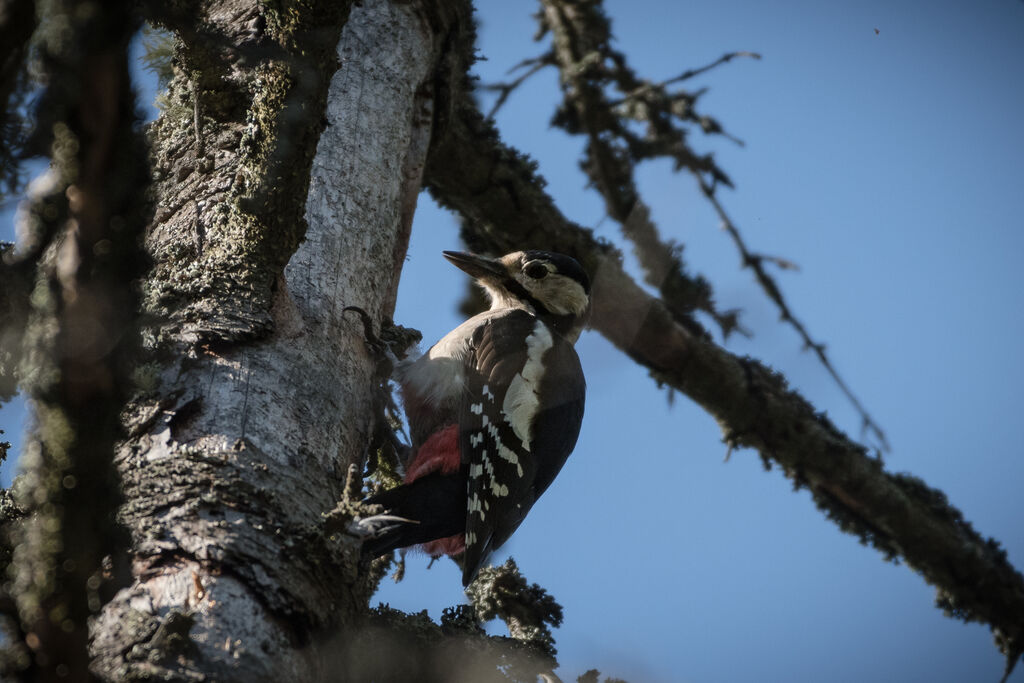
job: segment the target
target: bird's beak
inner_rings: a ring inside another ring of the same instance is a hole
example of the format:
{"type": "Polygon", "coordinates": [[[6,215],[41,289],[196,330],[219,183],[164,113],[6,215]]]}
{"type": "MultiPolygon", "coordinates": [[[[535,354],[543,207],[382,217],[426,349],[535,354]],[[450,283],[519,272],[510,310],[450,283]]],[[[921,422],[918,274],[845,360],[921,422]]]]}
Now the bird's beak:
{"type": "Polygon", "coordinates": [[[506,269],[500,261],[494,260],[468,253],[452,251],[442,251],[444,257],[457,267],[477,279],[488,279],[503,278],[506,274],[506,269]]]}

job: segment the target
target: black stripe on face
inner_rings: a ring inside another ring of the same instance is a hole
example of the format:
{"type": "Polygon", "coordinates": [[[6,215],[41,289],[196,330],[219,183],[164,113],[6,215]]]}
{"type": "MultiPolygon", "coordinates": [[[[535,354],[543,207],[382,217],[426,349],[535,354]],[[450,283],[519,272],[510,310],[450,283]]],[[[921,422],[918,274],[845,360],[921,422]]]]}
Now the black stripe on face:
{"type": "Polygon", "coordinates": [[[545,319],[551,328],[561,335],[568,335],[580,317],[572,314],[559,315],[551,312],[537,299],[530,294],[520,282],[511,278],[507,278],[500,284],[509,292],[521,300],[526,302],[532,306],[537,316],[545,319]]]}
{"type": "Polygon", "coordinates": [[[502,287],[521,300],[530,304],[534,309],[537,315],[551,315],[550,311],[538,300],[530,294],[522,284],[516,280],[511,278],[506,278],[502,283],[502,287]]]}

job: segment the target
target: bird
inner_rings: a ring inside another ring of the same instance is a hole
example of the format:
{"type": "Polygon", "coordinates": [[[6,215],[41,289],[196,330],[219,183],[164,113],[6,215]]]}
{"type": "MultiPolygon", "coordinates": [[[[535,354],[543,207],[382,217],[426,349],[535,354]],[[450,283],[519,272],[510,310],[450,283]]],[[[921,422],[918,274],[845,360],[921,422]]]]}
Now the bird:
{"type": "Polygon", "coordinates": [[[490,300],[490,308],[458,325],[418,358],[400,363],[395,372],[406,413],[411,447],[402,485],[366,498],[363,503],[381,506],[384,512],[364,519],[363,558],[375,557],[415,544],[435,557],[447,554],[461,560],[463,585],[468,587],[486,561],[518,528],[537,499],[548,488],[575,447],[582,423],[587,385],[574,345],[587,322],[590,309],[590,279],[578,262],[567,255],[538,250],[524,250],[493,259],[465,252],[443,251],[444,258],[474,278],[490,300]]]}

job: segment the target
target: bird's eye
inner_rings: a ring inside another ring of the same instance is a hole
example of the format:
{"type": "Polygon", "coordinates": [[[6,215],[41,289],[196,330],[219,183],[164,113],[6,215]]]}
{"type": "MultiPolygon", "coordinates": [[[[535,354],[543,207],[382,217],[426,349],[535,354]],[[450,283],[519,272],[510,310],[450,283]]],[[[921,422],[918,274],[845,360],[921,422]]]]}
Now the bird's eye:
{"type": "Polygon", "coordinates": [[[548,269],[541,261],[533,261],[526,264],[523,268],[524,273],[531,278],[536,279],[542,279],[549,273],[548,269]]]}

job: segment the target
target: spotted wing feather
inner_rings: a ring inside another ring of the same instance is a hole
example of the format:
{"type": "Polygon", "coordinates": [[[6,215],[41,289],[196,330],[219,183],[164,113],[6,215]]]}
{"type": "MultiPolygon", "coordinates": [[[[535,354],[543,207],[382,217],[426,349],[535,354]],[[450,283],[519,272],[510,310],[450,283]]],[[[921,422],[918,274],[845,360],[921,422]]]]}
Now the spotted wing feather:
{"type": "Polygon", "coordinates": [[[460,409],[460,450],[467,477],[466,543],[463,582],[468,585],[492,551],[500,547],[519,526],[537,498],[549,486],[575,445],[582,419],[585,389],[582,371],[573,346],[526,311],[512,310],[480,327],[474,335],[466,359],[466,388],[460,409]]]}

